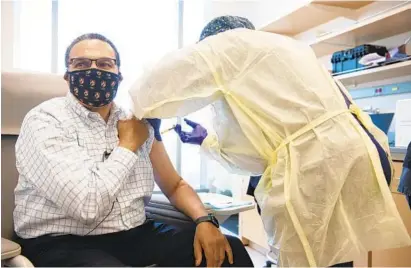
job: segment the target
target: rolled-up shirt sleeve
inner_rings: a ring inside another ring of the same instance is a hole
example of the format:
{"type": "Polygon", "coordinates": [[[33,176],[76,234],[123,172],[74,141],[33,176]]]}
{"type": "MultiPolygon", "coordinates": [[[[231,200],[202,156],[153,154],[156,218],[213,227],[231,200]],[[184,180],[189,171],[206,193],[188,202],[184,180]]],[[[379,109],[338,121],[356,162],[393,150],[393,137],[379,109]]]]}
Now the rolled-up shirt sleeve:
{"type": "Polygon", "coordinates": [[[92,224],[100,217],[109,211],[121,188],[138,160],[138,154],[121,147],[116,147],[105,161],[89,157],[85,148],[80,146],[75,133],[71,133],[50,115],[39,113],[29,113],[24,120],[16,147],[16,160],[18,172],[30,181],[44,196],[63,210],[68,215],[87,225],[92,224]]]}

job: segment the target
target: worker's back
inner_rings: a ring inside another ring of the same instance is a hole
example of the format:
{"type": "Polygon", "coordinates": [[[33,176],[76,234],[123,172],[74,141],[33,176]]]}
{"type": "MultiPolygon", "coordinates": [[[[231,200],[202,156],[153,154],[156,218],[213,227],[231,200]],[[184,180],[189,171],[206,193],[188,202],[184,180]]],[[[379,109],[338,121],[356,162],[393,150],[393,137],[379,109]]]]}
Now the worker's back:
{"type": "Polygon", "coordinates": [[[137,116],[166,118],[174,116],[183,116],[212,103],[215,110],[213,121],[218,138],[205,144],[222,155],[221,160],[241,169],[251,166],[247,163],[264,161],[266,168],[255,193],[261,207],[265,229],[272,245],[280,248],[280,266],[326,266],[353,260],[361,254],[370,251],[409,245],[411,242],[392,199],[375,145],[369,137],[373,137],[389,153],[386,136],[374,126],[369,117],[357,108],[342,85],[338,85],[320,64],[309,46],[284,36],[250,30],[238,29],[212,36],[195,45],[170,54],[149,73],[133,86],[130,92],[135,104],[137,116]],[[362,125],[373,135],[368,136],[362,125]],[[347,103],[343,94],[347,95],[347,103]]]}

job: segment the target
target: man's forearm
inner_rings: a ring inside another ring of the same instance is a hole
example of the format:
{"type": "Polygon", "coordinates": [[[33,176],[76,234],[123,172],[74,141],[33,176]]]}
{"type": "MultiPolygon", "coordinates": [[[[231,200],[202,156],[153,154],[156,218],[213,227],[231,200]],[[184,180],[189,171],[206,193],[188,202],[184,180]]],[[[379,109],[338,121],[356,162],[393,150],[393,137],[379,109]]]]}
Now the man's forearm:
{"type": "Polygon", "coordinates": [[[194,190],[194,189],[183,180],[181,179],[174,192],[169,198],[170,202],[178,209],[183,212],[192,219],[195,220],[200,217],[207,215],[207,212],[197,193],[194,190]]]}
{"type": "Polygon", "coordinates": [[[207,215],[207,213],[198,195],[179,175],[173,166],[162,142],[155,141],[152,148],[150,155],[154,173],[157,184],[173,205],[178,209],[194,220],[200,217],[207,215]]]}

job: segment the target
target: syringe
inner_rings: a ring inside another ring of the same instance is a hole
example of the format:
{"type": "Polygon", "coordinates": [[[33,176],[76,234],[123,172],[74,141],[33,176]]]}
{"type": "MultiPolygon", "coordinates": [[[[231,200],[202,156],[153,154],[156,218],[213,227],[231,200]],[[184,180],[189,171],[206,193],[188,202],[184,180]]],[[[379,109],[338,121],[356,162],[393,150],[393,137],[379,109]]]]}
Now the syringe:
{"type": "Polygon", "coordinates": [[[175,129],[176,125],[173,125],[173,127],[166,129],[162,131],[161,130],[161,135],[165,134],[166,133],[175,129]]]}

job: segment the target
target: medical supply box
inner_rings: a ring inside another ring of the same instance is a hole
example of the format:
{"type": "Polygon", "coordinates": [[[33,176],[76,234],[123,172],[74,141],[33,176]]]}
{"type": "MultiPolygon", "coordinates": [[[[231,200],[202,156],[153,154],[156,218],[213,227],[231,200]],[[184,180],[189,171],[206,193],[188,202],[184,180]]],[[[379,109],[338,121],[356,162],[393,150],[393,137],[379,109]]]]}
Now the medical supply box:
{"type": "Polygon", "coordinates": [[[331,59],[332,67],[332,73],[337,73],[344,72],[357,69],[363,67],[358,61],[364,56],[372,53],[376,53],[381,56],[385,56],[388,51],[386,47],[366,44],[364,44],[350,49],[334,52],[331,59]]]}

